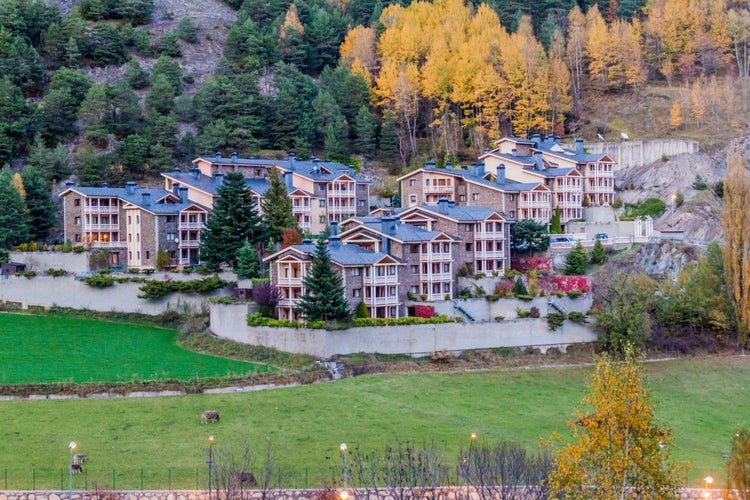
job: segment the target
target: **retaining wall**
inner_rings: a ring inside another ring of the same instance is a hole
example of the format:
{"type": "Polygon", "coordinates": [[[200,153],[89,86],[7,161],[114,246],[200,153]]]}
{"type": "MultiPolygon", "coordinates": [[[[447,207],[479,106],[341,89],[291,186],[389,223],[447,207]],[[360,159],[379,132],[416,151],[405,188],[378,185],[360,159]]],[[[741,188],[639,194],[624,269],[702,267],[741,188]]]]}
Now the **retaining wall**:
{"type": "Polygon", "coordinates": [[[200,311],[203,307],[207,307],[207,300],[210,296],[226,294],[226,291],[218,290],[210,294],[200,295],[175,293],[155,300],[138,299],[140,283],[117,283],[105,288],[93,288],[71,276],[63,277],[37,276],[30,279],[22,276],[10,276],[0,279],[0,303],[9,302],[20,303],[21,307],[40,306],[47,308],[56,306],[107,312],[114,311],[139,313],[153,315],[158,314],[170,308],[181,310],[200,311]]]}
{"type": "Polygon", "coordinates": [[[26,270],[29,271],[33,270],[39,272],[45,271],[49,269],[64,269],[71,273],[84,273],[90,271],[89,262],[89,252],[76,253],[72,252],[65,253],[59,252],[10,252],[10,261],[18,262],[26,264],[26,270]]]}
{"type": "Polygon", "coordinates": [[[683,139],[663,139],[661,140],[587,143],[583,146],[590,153],[606,153],[616,162],[615,171],[626,168],[648,164],[661,159],[664,155],[668,157],[680,154],[699,152],[699,142],[683,139]]]}
{"type": "Polygon", "coordinates": [[[551,347],[556,347],[564,350],[568,345],[595,341],[596,336],[589,326],[566,321],[562,327],[555,331],[549,331],[546,318],[515,320],[496,322],[432,324],[379,327],[363,327],[337,331],[297,328],[249,327],[246,322],[247,305],[212,304],[210,310],[210,327],[213,333],[220,337],[252,345],[259,345],[288,352],[311,355],[326,358],[339,354],[349,354],[362,352],[390,354],[406,354],[420,356],[443,351],[458,352],[474,349],[504,347],[536,347],[543,351],[551,347]]]}

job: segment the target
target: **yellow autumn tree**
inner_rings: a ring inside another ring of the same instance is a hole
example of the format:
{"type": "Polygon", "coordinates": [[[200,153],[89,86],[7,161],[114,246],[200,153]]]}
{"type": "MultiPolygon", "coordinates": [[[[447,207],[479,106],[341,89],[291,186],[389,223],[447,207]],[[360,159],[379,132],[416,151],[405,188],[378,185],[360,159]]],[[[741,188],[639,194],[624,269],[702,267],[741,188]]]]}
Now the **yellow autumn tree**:
{"type": "Polygon", "coordinates": [[[671,107],[670,112],[670,121],[669,121],[671,129],[676,130],[680,127],[683,122],[683,117],[682,110],[678,102],[674,101],[671,107]]]}
{"type": "Polygon", "coordinates": [[[700,125],[707,112],[708,108],[705,96],[703,90],[703,84],[701,79],[696,79],[691,87],[690,94],[690,115],[695,119],[698,126],[700,125]]]}
{"type": "Polygon", "coordinates": [[[369,27],[357,26],[348,32],[340,48],[340,64],[348,68],[352,74],[363,76],[365,80],[369,83],[373,81],[378,62],[376,52],[376,37],[375,30],[369,27]]]}
{"type": "Polygon", "coordinates": [[[26,192],[24,186],[22,177],[20,173],[17,172],[12,175],[11,181],[14,187],[18,192],[22,199],[26,199],[26,192]]]}
{"type": "Polygon", "coordinates": [[[750,204],[750,180],[746,175],[745,168],[739,147],[735,146],[727,156],[727,167],[724,178],[724,194],[721,221],[724,239],[724,269],[728,292],[733,305],[738,334],[737,339],[738,347],[742,348],[746,345],[750,331],[750,235],[747,230],[750,225],[750,213],[747,209],[750,204]]]}
{"type": "MultiPolygon", "coordinates": [[[[557,450],[554,469],[548,478],[549,498],[595,498],[599,500],[632,499],[648,498],[654,500],[679,498],[677,472],[680,468],[669,459],[672,437],[669,430],[656,424],[650,396],[645,384],[641,359],[627,353],[623,361],[616,361],[604,355],[598,362],[589,385],[589,394],[581,401],[585,407],[569,424],[573,435],[573,441],[557,450]]],[[[554,439],[561,439],[556,433],[554,439]]]]}
{"type": "Polygon", "coordinates": [[[608,83],[610,78],[609,72],[617,51],[613,45],[608,27],[597,6],[595,5],[586,12],[586,22],[587,28],[585,44],[585,53],[589,61],[588,67],[591,77],[608,83]]]}

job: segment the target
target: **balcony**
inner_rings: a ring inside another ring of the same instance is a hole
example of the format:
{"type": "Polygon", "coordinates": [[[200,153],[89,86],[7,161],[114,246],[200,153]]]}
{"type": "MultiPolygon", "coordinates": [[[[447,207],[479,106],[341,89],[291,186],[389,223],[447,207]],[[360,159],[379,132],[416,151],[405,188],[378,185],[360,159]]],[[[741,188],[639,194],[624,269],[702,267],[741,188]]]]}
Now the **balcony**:
{"type": "Polygon", "coordinates": [[[300,298],[280,298],[279,301],[277,305],[281,307],[297,307],[299,304],[301,300],[300,298]]]}
{"type": "Polygon", "coordinates": [[[203,228],[205,223],[201,222],[184,222],[180,221],[178,224],[178,230],[199,230],[203,228]]]}
{"type": "Polygon", "coordinates": [[[550,200],[534,200],[530,201],[520,200],[519,203],[519,208],[547,208],[550,204],[550,200]]]}
{"type": "Polygon", "coordinates": [[[350,206],[337,206],[329,205],[327,210],[329,214],[348,214],[355,215],[356,211],[356,207],[354,205],[350,206]]]}
{"type": "Polygon", "coordinates": [[[200,240],[181,240],[178,245],[178,248],[199,248],[200,246],[200,240]]]}
{"type": "Polygon", "coordinates": [[[120,229],[119,224],[95,224],[87,224],[85,227],[87,232],[102,232],[119,231],[120,229]]]}
{"type": "Polygon", "coordinates": [[[125,241],[92,241],[88,244],[90,244],[91,248],[124,248],[127,246],[125,241]]]}
{"type": "Polygon", "coordinates": [[[452,278],[452,273],[449,272],[445,273],[429,273],[420,275],[420,281],[425,282],[448,282],[452,281],[453,277],[452,278]]]}
{"type": "Polygon", "coordinates": [[[373,275],[367,276],[366,274],[363,278],[363,284],[368,285],[394,285],[399,283],[398,275],[383,275],[381,276],[373,275]]]}
{"type": "Polygon", "coordinates": [[[475,241],[481,240],[485,240],[500,241],[504,240],[504,232],[487,231],[487,232],[480,231],[474,233],[474,237],[475,241]]]}
{"type": "Polygon", "coordinates": [[[432,185],[428,186],[424,186],[423,193],[453,193],[454,189],[454,185],[441,185],[435,186],[432,185]]]}
{"type": "Polygon", "coordinates": [[[88,206],[84,205],[83,210],[83,214],[119,214],[119,206],[88,206]]]}
{"type": "Polygon", "coordinates": [[[365,297],[364,299],[365,305],[370,307],[377,306],[396,306],[400,304],[399,297],[397,296],[393,296],[389,297],[365,297]]]}
{"type": "Polygon", "coordinates": [[[310,212],[310,207],[309,205],[305,206],[304,205],[298,206],[294,206],[293,204],[292,211],[295,214],[305,214],[305,213],[309,214],[310,212]]]}
{"type": "Polygon", "coordinates": [[[296,277],[279,277],[278,280],[277,286],[281,287],[282,286],[302,287],[304,277],[300,276],[296,277]]]}
{"type": "Polygon", "coordinates": [[[450,262],[454,259],[452,253],[435,253],[429,252],[420,254],[420,262],[450,262]]]}
{"type": "Polygon", "coordinates": [[[481,251],[475,251],[474,255],[475,259],[485,260],[490,259],[501,259],[505,257],[504,251],[500,250],[485,250],[481,251]]]}

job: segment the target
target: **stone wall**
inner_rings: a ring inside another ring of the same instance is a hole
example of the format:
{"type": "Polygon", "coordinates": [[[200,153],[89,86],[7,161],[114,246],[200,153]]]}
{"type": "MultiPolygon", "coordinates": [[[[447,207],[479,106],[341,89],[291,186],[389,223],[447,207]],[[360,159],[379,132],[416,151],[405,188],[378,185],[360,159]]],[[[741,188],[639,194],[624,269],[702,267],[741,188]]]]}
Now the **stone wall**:
{"type": "Polygon", "coordinates": [[[46,252],[10,252],[10,261],[18,262],[26,264],[26,269],[41,272],[51,269],[63,269],[71,273],[84,273],[90,271],[89,262],[89,252],[78,253],[46,252]]]}
{"type": "MultiPolygon", "coordinates": [[[[74,491],[71,500],[209,500],[208,491],[192,490],[169,490],[147,491],[135,490],[133,491],[74,491]]],[[[263,492],[262,490],[245,490],[242,499],[247,500],[305,500],[317,498],[331,498],[333,495],[323,495],[328,492],[317,490],[272,490],[263,492]]],[[[0,491],[0,500],[67,500],[70,496],[68,491],[0,491]]],[[[446,500],[465,499],[469,490],[469,500],[480,500],[487,497],[473,489],[459,488],[443,488],[433,493],[435,499],[446,500]]],[[[708,490],[696,488],[685,488],[680,491],[680,499],[685,500],[712,499],[717,500],[724,498],[724,492],[720,490],[708,490]]],[[[349,495],[350,499],[362,498],[366,496],[370,500],[392,500],[394,497],[392,492],[388,490],[367,493],[354,490],[349,495]]],[[[519,495],[513,497],[523,500],[519,495]]],[[[219,495],[219,500],[225,498],[219,495]]]]}
{"type": "Polygon", "coordinates": [[[363,352],[391,354],[427,355],[431,353],[445,351],[459,353],[465,350],[504,347],[533,347],[545,351],[551,347],[565,349],[568,345],[595,341],[596,336],[589,326],[568,321],[557,331],[549,331],[546,318],[515,320],[505,320],[498,322],[474,322],[355,328],[339,331],[331,331],[301,328],[249,327],[246,322],[247,305],[234,305],[212,304],[210,311],[210,325],[212,332],[220,337],[252,345],[259,345],[288,352],[328,358],[338,354],[349,354],[363,352]]]}
{"type": "Polygon", "coordinates": [[[687,153],[699,153],[699,143],[695,141],[682,139],[661,139],[663,140],[611,142],[590,143],[583,145],[589,153],[607,153],[616,163],[615,170],[648,164],[666,157],[687,153]]]}

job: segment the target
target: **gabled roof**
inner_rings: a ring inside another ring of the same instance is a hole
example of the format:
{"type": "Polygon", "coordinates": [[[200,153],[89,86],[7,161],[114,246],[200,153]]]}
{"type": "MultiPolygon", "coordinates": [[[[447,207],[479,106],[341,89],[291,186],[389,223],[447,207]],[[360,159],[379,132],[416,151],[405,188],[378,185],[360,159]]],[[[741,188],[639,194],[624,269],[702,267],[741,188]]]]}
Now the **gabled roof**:
{"type": "Polygon", "coordinates": [[[166,172],[162,173],[162,176],[180,184],[181,186],[190,187],[214,196],[218,196],[218,190],[220,186],[215,178],[201,174],[199,171],[196,170],[186,173],[166,172]]]}
{"type": "Polygon", "coordinates": [[[392,232],[388,232],[383,229],[383,224],[381,219],[372,220],[373,218],[367,217],[365,218],[358,218],[356,220],[369,219],[360,225],[344,231],[341,235],[350,235],[357,231],[367,231],[382,237],[386,237],[402,243],[413,243],[428,242],[445,237],[451,240],[459,240],[441,231],[428,231],[417,227],[407,223],[396,222],[395,227],[392,232]]]}
{"type": "Polygon", "coordinates": [[[149,195],[149,206],[158,204],[171,205],[173,203],[160,203],[166,200],[177,200],[177,197],[167,190],[159,188],[141,188],[137,187],[131,188],[91,187],[71,186],[62,191],[60,196],[65,196],[71,192],[75,192],[87,197],[110,198],[117,198],[135,206],[142,207],[147,207],[143,203],[143,194],[149,195]]]}
{"type": "MultiPolygon", "coordinates": [[[[370,265],[383,262],[392,262],[397,265],[402,263],[399,259],[381,252],[373,252],[365,249],[357,245],[332,242],[330,239],[327,243],[327,248],[331,261],[343,267],[370,265]]],[[[307,244],[293,245],[281,250],[265,258],[264,261],[272,261],[281,258],[286,254],[293,253],[304,259],[310,258],[316,254],[317,248],[317,243],[305,243],[307,244]]]]}
{"type": "MultiPolygon", "coordinates": [[[[517,192],[533,190],[540,183],[528,182],[520,182],[512,180],[506,177],[505,182],[501,184],[494,181],[489,177],[493,174],[487,173],[482,176],[475,174],[471,167],[466,168],[460,167],[453,168],[449,167],[445,168],[440,168],[430,165],[425,166],[399,178],[398,181],[406,179],[420,172],[427,172],[431,173],[442,174],[456,178],[462,178],[467,182],[472,183],[503,192],[510,191],[517,192]]],[[[484,154],[480,159],[488,155],[484,154]]]]}
{"type": "Polygon", "coordinates": [[[578,163],[587,163],[605,161],[615,163],[606,153],[576,153],[576,146],[559,143],[556,138],[548,137],[543,140],[539,140],[535,147],[536,149],[541,151],[546,154],[563,158],[578,163]]]}
{"type": "Polygon", "coordinates": [[[459,222],[473,222],[486,220],[494,215],[498,216],[503,219],[506,219],[502,214],[490,208],[482,206],[469,206],[457,205],[446,203],[441,206],[440,201],[437,205],[433,204],[425,204],[404,209],[398,213],[405,216],[414,213],[426,213],[434,217],[450,219],[459,222]]]}

